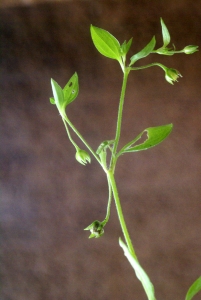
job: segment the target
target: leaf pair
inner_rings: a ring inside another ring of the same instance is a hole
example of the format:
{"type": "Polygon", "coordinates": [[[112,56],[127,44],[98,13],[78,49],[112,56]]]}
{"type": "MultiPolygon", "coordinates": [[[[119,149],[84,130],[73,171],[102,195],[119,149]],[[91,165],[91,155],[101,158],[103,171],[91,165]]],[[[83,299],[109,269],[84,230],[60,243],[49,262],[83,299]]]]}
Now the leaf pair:
{"type": "Polygon", "coordinates": [[[173,127],[173,124],[167,124],[169,125],[165,125],[154,127],[150,127],[141,132],[136,138],[127,144],[119,151],[118,156],[119,156],[125,153],[134,152],[145,150],[146,150],[157,145],[163,141],[171,132],[173,127]],[[145,132],[147,133],[147,137],[145,141],[142,143],[134,146],[135,143],[142,137],[145,132]]]}
{"type": "Polygon", "coordinates": [[[64,118],[66,114],[65,111],[67,105],[74,101],[78,95],[79,91],[79,88],[78,77],[77,73],[74,73],[74,74],[70,79],[63,89],[59,86],[57,82],[52,79],[51,80],[52,89],[54,98],[50,98],[50,102],[53,104],[57,104],[56,105],[62,117],[64,118]]]}
{"type": "Polygon", "coordinates": [[[107,31],[97,27],[91,25],[90,29],[93,42],[98,51],[103,55],[109,58],[114,59],[120,62],[120,64],[122,63],[122,59],[125,60],[125,57],[129,50],[131,46],[132,42],[132,38],[127,42],[125,41],[121,46],[118,40],[111,34],[107,31]]]}
{"type": "MultiPolygon", "coordinates": [[[[91,29],[90,27],[92,39],[95,46],[100,53],[105,56],[112,59],[115,59],[121,63],[121,57],[124,58],[128,52],[131,46],[132,42],[132,38],[127,42],[125,41],[121,46],[118,40],[111,34],[107,31],[97,27],[91,25],[91,29]]],[[[131,62],[129,66],[130,66],[139,59],[144,57],[150,54],[153,50],[155,46],[156,40],[155,42],[155,37],[153,37],[149,44],[143,49],[138,53],[131,57],[131,62]]]]}
{"type": "Polygon", "coordinates": [[[130,62],[129,66],[131,66],[138,60],[147,56],[154,51],[154,52],[159,53],[157,54],[173,55],[174,53],[173,51],[169,51],[166,47],[170,42],[170,35],[168,30],[162,18],[160,19],[161,23],[162,33],[163,42],[163,46],[157,50],[155,51],[154,50],[155,45],[156,43],[155,36],[153,36],[153,38],[151,40],[141,51],[134,55],[130,58],[131,62],[130,62]]]}

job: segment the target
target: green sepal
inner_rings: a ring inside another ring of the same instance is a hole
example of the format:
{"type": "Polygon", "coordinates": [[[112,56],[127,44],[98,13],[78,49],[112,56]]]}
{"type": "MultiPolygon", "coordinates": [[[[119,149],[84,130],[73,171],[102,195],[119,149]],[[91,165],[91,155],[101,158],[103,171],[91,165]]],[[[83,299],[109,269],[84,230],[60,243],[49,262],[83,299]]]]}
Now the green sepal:
{"type": "Polygon", "coordinates": [[[132,255],[129,250],[125,243],[119,237],[119,244],[122,249],[123,249],[124,253],[131,265],[135,271],[137,277],[141,282],[145,291],[146,294],[149,300],[156,300],[155,296],[154,287],[148,276],[144,270],[139,263],[137,259],[133,256],[132,255]]]}
{"type": "Polygon", "coordinates": [[[90,29],[93,42],[97,50],[103,55],[109,58],[118,60],[119,62],[121,58],[121,48],[119,43],[117,39],[111,34],[107,31],[103,29],[91,25],[90,29]]]}
{"type": "Polygon", "coordinates": [[[136,54],[134,55],[130,58],[131,62],[130,62],[129,66],[131,66],[138,60],[147,56],[152,52],[154,48],[156,43],[155,36],[153,36],[153,37],[149,43],[140,51],[136,54]]]}
{"type": "Polygon", "coordinates": [[[58,109],[60,114],[63,117],[61,118],[65,118],[66,114],[65,115],[65,110],[66,104],[65,103],[63,89],[59,86],[57,82],[52,79],[51,78],[51,82],[53,94],[55,103],[58,109]]]}
{"type": "Polygon", "coordinates": [[[88,236],[89,239],[93,238],[97,238],[95,233],[91,233],[89,237],[88,236]]]}
{"type": "Polygon", "coordinates": [[[124,41],[124,42],[121,46],[121,52],[122,56],[125,56],[128,52],[130,49],[132,43],[132,39],[134,38],[131,38],[128,42],[124,41]]]}
{"type": "Polygon", "coordinates": [[[74,101],[78,95],[79,91],[79,89],[78,76],[76,72],[75,72],[68,82],[65,86],[63,90],[64,96],[64,100],[66,104],[67,105],[74,101]]]}
{"type": "Polygon", "coordinates": [[[173,124],[167,124],[169,125],[165,125],[154,127],[150,127],[141,132],[137,137],[122,148],[119,153],[118,156],[124,153],[135,152],[139,151],[146,150],[157,145],[167,138],[167,137],[171,132],[173,128],[173,124]],[[147,137],[145,141],[142,143],[135,146],[133,146],[142,136],[145,132],[147,133],[147,137]]]}
{"type": "Polygon", "coordinates": [[[161,25],[162,29],[163,45],[164,49],[170,42],[170,35],[166,25],[165,24],[162,18],[160,18],[161,25]]]}
{"type": "Polygon", "coordinates": [[[191,300],[200,290],[201,292],[201,275],[190,287],[186,295],[185,300],[191,300]]]}

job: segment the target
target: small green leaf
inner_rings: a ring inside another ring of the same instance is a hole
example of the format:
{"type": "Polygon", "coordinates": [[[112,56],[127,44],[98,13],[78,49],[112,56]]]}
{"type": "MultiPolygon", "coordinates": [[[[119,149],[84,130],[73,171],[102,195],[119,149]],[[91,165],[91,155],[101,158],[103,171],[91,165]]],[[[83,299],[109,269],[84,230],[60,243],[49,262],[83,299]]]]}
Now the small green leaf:
{"type": "Polygon", "coordinates": [[[65,117],[65,108],[66,104],[65,106],[64,94],[62,89],[58,84],[57,82],[52,79],[51,78],[51,82],[53,94],[55,103],[62,117],[65,117]]]}
{"type": "Polygon", "coordinates": [[[150,300],[156,300],[154,291],[154,287],[150,280],[148,276],[135,257],[133,257],[128,248],[125,244],[120,237],[119,242],[119,243],[124,252],[124,254],[127,258],[131,265],[135,271],[137,277],[141,282],[148,298],[150,300]]]}
{"type": "Polygon", "coordinates": [[[168,30],[162,18],[160,19],[161,23],[162,31],[163,43],[163,47],[166,47],[170,42],[170,35],[168,30]]]}
{"type": "Polygon", "coordinates": [[[200,290],[201,292],[201,275],[190,287],[186,295],[185,300],[191,300],[200,290]]]}
{"type": "Polygon", "coordinates": [[[121,58],[120,44],[119,43],[117,39],[111,34],[107,31],[97,27],[91,25],[90,29],[91,31],[91,36],[94,44],[98,51],[103,55],[109,58],[118,60],[118,62],[121,58]]]}
{"type": "Polygon", "coordinates": [[[131,62],[130,62],[129,66],[131,66],[138,60],[147,56],[152,52],[154,48],[156,43],[155,36],[153,36],[153,38],[151,40],[141,51],[134,55],[130,58],[131,62]]]}
{"type": "Polygon", "coordinates": [[[154,127],[151,127],[146,129],[142,132],[133,140],[126,145],[120,150],[119,155],[124,154],[122,153],[134,152],[148,149],[155,146],[163,141],[169,135],[172,130],[173,126],[173,124],[170,124],[166,125],[154,127]],[[133,146],[142,136],[146,131],[147,133],[147,139],[142,143],[135,146],[133,146]]]}
{"type": "Polygon", "coordinates": [[[126,55],[128,52],[131,46],[132,42],[132,38],[133,39],[132,37],[128,42],[124,41],[124,42],[121,46],[121,53],[122,55],[126,55]]]}
{"type": "Polygon", "coordinates": [[[107,141],[103,141],[99,146],[96,151],[96,154],[100,155],[101,152],[106,150],[108,148],[113,144],[114,144],[114,140],[105,140],[107,141]]]}
{"type": "Polygon", "coordinates": [[[49,99],[51,104],[55,104],[55,101],[53,97],[49,97],[51,98],[49,99]]]}
{"type": "Polygon", "coordinates": [[[79,91],[79,89],[78,76],[76,72],[75,72],[63,89],[64,97],[65,104],[67,105],[74,101],[78,95],[79,91]]]}

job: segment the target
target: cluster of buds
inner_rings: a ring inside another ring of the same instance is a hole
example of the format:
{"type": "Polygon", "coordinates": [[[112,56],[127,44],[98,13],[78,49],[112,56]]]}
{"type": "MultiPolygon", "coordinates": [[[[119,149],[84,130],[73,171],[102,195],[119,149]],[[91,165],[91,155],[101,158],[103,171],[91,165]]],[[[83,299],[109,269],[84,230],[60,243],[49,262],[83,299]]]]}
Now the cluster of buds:
{"type": "Polygon", "coordinates": [[[83,150],[78,148],[76,152],[76,153],[75,157],[78,162],[83,165],[86,165],[88,162],[91,163],[91,159],[90,156],[87,151],[83,150]]]}
{"type": "Polygon", "coordinates": [[[90,230],[91,234],[90,234],[89,238],[97,238],[101,237],[104,233],[104,228],[103,230],[104,225],[103,222],[101,222],[97,220],[95,221],[90,225],[83,230],[90,230]]]}

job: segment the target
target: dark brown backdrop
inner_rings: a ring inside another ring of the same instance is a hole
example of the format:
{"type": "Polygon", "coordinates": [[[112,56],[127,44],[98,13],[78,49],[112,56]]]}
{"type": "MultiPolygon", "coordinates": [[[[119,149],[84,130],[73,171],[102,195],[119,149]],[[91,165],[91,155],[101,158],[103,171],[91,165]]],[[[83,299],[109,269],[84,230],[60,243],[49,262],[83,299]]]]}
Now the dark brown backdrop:
{"type": "MultiPolygon", "coordinates": [[[[118,245],[118,238],[122,235],[113,203],[110,221],[102,238],[89,240],[84,228],[96,219],[101,220],[105,217],[107,198],[107,184],[103,173],[95,161],[83,168],[74,158],[74,149],[67,139],[64,128],[58,113],[48,100],[51,95],[50,78],[54,78],[63,86],[74,72],[78,71],[80,82],[80,93],[78,99],[69,106],[68,112],[71,119],[95,149],[103,139],[113,139],[122,74],[117,62],[100,56],[91,42],[89,27],[91,23],[110,31],[122,42],[133,36],[132,53],[138,52],[156,33],[157,45],[161,46],[161,31],[159,17],[163,18],[169,29],[175,46],[180,49],[189,44],[201,45],[201,1],[86,1],[1,9],[2,35],[2,107],[1,111],[2,127],[1,155],[2,159],[2,196],[1,213],[2,235],[2,300],[77,300],[146,299],[140,284],[118,245]]],[[[121,145],[125,144],[145,128],[174,122],[174,130],[170,137],[161,145],[146,152],[124,155],[117,166],[117,179],[124,212],[139,259],[155,285],[157,298],[162,300],[183,299],[188,287],[201,273],[201,88],[201,67],[200,51],[193,55],[181,55],[170,57],[149,57],[147,63],[156,60],[180,70],[183,76],[173,87],[165,81],[163,71],[157,68],[137,72],[130,75],[126,98],[121,145]]]]}

